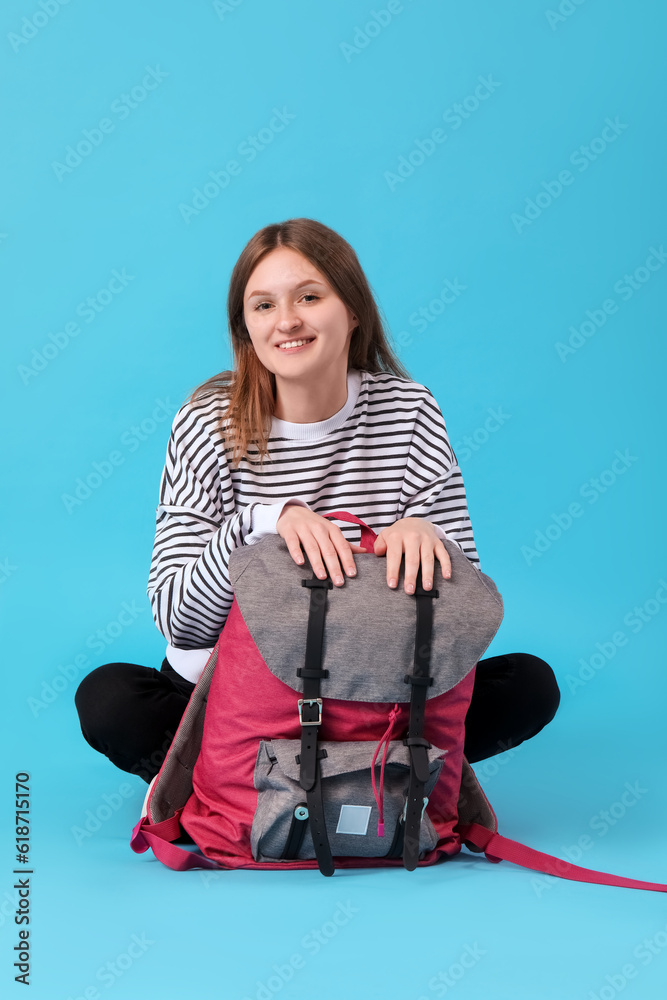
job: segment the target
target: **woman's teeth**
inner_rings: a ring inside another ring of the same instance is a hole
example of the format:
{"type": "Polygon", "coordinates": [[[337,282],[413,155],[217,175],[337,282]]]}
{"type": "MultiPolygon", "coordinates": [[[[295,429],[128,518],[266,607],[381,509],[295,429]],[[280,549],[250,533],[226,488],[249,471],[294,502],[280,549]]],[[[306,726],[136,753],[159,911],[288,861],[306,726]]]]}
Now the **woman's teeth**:
{"type": "Polygon", "coordinates": [[[278,345],[280,349],[284,349],[282,350],[293,348],[298,346],[302,346],[307,343],[311,342],[315,338],[311,338],[306,340],[299,340],[285,343],[278,345]]]}

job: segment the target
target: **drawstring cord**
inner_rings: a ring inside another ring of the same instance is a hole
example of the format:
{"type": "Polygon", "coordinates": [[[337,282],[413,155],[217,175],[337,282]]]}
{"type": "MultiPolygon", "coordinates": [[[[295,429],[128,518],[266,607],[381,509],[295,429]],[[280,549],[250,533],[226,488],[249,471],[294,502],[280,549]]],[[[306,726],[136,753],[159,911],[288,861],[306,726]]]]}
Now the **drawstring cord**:
{"type": "Polygon", "coordinates": [[[374,754],[371,766],[371,774],[373,791],[378,809],[378,837],[384,837],[383,794],[383,786],[386,757],[390,738],[393,729],[394,723],[400,711],[398,702],[390,712],[388,718],[388,726],[379,743],[374,754]],[[376,787],[375,774],[375,766],[379,751],[384,743],[384,748],[381,765],[380,776],[380,786],[379,795],[376,787]]]}

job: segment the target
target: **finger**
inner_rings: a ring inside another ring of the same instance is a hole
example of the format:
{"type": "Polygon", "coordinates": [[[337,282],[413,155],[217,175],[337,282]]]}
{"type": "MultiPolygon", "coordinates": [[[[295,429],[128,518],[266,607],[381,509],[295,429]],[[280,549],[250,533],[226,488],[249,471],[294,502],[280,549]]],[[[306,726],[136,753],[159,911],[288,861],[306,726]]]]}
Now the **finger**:
{"type": "Polygon", "coordinates": [[[434,547],[432,539],[427,539],[422,543],[421,550],[421,562],[422,584],[424,589],[428,590],[432,589],[434,568],[434,547]]]}
{"type": "Polygon", "coordinates": [[[420,561],[420,546],[418,540],[408,535],[405,538],[405,566],[404,589],[406,593],[411,594],[415,591],[417,573],[419,569],[420,561]]]}
{"type": "MultiPolygon", "coordinates": [[[[341,586],[344,584],[344,578],[342,572],[337,549],[332,539],[329,528],[331,526],[323,525],[321,526],[317,525],[314,530],[314,533],[321,552],[321,556],[325,563],[334,585],[341,586]]],[[[338,529],[344,543],[347,544],[346,539],[342,536],[342,532],[338,529]]],[[[327,576],[325,571],[321,578],[327,576]]]]}
{"type": "Polygon", "coordinates": [[[395,536],[393,539],[390,535],[386,542],[387,549],[386,554],[387,565],[386,570],[387,584],[392,588],[397,587],[403,553],[403,544],[399,536],[395,536]]]}
{"type": "MultiPolygon", "coordinates": [[[[337,553],[339,560],[348,576],[356,576],[356,567],[352,552],[352,545],[347,540],[341,531],[339,535],[334,533],[332,541],[337,553]]],[[[354,546],[361,551],[365,551],[360,547],[354,546]]]]}
{"type": "Polygon", "coordinates": [[[451,560],[442,540],[439,539],[434,549],[434,554],[439,560],[441,566],[443,577],[447,579],[451,579],[451,560]]]}
{"type": "Polygon", "coordinates": [[[296,563],[300,565],[304,565],[304,557],[301,545],[301,541],[295,530],[289,530],[283,537],[284,540],[290,554],[296,563]]]}
{"type": "MultiPolygon", "coordinates": [[[[307,557],[313,572],[318,578],[323,579],[327,577],[327,571],[323,563],[321,551],[318,541],[310,531],[300,528],[299,534],[297,536],[307,557]]],[[[288,537],[284,538],[289,547],[288,537]]],[[[295,530],[294,535],[298,533],[295,530]]]]}

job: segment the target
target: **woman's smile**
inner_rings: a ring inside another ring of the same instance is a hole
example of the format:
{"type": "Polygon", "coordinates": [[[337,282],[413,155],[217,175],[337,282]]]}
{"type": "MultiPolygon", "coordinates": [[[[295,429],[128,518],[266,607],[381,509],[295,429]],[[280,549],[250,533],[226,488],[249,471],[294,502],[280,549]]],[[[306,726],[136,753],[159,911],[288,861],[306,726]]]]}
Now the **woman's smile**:
{"type": "Polygon", "coordinates": [[[315,338],[296,338],[293,340],[284,342],[281,344],[275,346],[283,353],[291,354],[303,350],[313,342],[315,338]],[[291,346],[283,346],[283,344],[290,345],[291,346]]]}

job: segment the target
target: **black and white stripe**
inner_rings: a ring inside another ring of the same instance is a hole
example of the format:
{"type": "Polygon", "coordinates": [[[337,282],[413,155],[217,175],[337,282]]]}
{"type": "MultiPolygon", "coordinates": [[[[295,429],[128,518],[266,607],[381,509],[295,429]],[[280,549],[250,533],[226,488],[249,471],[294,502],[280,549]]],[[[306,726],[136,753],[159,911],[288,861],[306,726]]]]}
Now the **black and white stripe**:
{"type": "MultiPolygon", "coordinates": [[[[479,566],[463,481],[438,404],[426,386],[386,373],[353,372],[348,373],[348,387],[357,392],[356,399],[348,394],[347,415],[342,411],[320,424],[289,424],[275,420],[270,440],[270,458],[261,469],[258,460],[244,458],[234,470],[230,464],[231,452],[218,428],[227,403],[213,393],[182,406],[174,418],[160,490],[148,592],[157,626],[172,646],[187,650],[214,646],[234,599],[228,575],[229,554],[253,533],[252,513],[258,504],[274,504],[297,496],[318,514],[341,509],[357,515],[377,532],[405,516],[425,517],[455,541],[474,565],[479,566]],[[328,430],[323,436],[307,437],[311,428],[328,430]]],[[[359,526],[335,520],[349,542],[358,542],[359,526]]]]}

